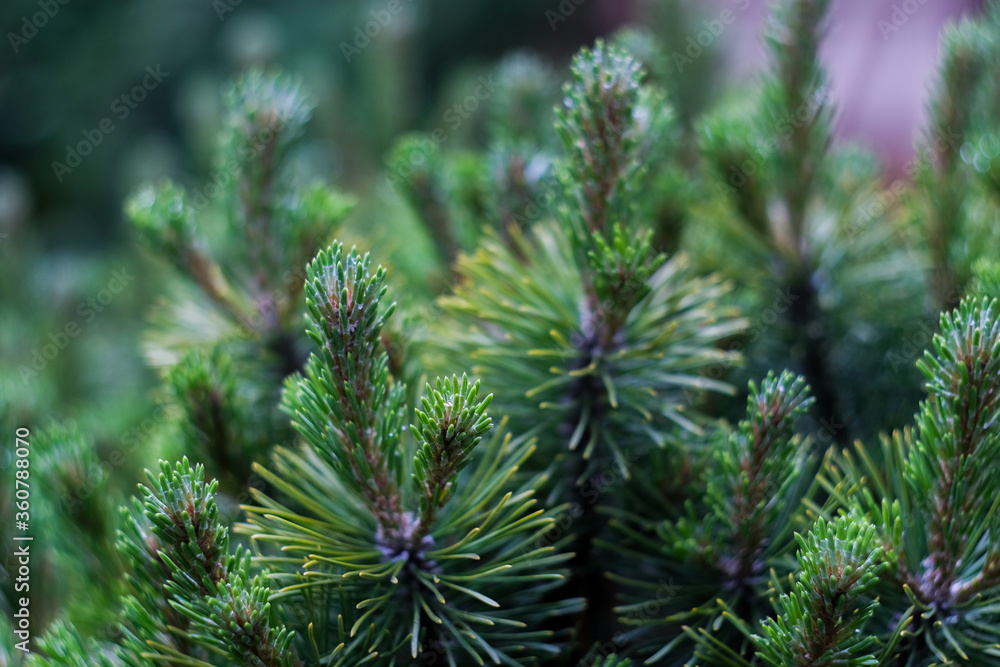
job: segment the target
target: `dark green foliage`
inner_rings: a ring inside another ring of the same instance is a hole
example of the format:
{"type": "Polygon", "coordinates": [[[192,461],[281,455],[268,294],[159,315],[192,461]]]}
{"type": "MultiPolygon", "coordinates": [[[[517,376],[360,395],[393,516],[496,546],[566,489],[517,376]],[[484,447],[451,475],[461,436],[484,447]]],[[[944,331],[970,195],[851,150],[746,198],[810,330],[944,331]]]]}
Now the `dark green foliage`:
{"type": "Polygon", "coordinates": [[[883,436],[881,452],[868,453],[859,445],[856,456],[847,452],[831,471],[836,486],[829,485],[831,493],[841,504],[864,508],[875,524],[889,567],[878,588],[886,608],[903,620],[882,625],[880,634],[908,665],[960,659],[975,666],[995,663],[1000,639],[1000,548],[996,490],[1000,484],[1000,472],[986,462],[996,460],[1000,443],[993,426],[998,412],[997,400],[1000,358],[1000,309],[994,299],[967,297],[955,311],[941,315],[941,333],[934,337],[933,352],[927,351],[918,366],[927,379],[928,396],[917,415],[915,429],[883,436]]]}
{"type": "Polygon", "coordinates": [[[989,209],[996,204],[984,202],[983,183],[975,173],[984,171],[983,158],[973,156],[971,147],[981,143],[983,128],[991,125],[983,116],[996,108],[995,83],[988,81],[989,68],[995,64],[1000,23],[993,21],[963,21],[947,28],[942,41],[943,61],[940,67],[935,94],[930,103],[930,125],[918,145],[920,152],[911,173],[922,186],[914,213],[925,227],[930,255],[930,288],[937,307],[945,311],[956,305],[971,274],[971,264],[975,256],[973,249],[980,243],[995,243],[996,238],[989,209]],[[963,151],[974,164],[971,170],[963,161],[963,151]]]}
{"type": "Polygon", "coordinates": [[[682,664],[694,656],[712,665],[726,654],[747,654],[748,646],[730,626],[719,622],[727,608],[747,623],[756,623],[770,610],[765,608],[769,572],[789,573],[795,565],[787,558],[794,543],[792,529],[805,508],[799,503],[811,494],[804,473],[807,444],[792,428],[813,401],[804,380],[787,371],[778,376],[769,374],[759,387],[751,381],[746,417],[732,432],[715,434],[708,446],[711,458],[705,467],[701,503],[689,502],[682,518],[657,524],[639,518],[633,513],[615,512],[621,518],[613,523],[626,539],[620,545],[630,557],[640,559],[639,568],[658,563],[657,576],[684,583],[663,601],[658,590],[653,618],[639,613],[650,600],[644,596],[657,589],[651,581],[634,577],[635,570],[618,569],[611,577],[631,587],[634,603],[617,607],[626,625],[638,626],[632,640],[653,649],[652,664],[670,657],[670,664],[682,664]],[[683,640],[688,634],[695,644],[683,640]]]}
{"type": "Polygon", "coordinates": [[[631,667],[632,664],[631,660],[618,658],[614,653],[610,655],[599,659],[593,663],[593,667],[631,667]]]}

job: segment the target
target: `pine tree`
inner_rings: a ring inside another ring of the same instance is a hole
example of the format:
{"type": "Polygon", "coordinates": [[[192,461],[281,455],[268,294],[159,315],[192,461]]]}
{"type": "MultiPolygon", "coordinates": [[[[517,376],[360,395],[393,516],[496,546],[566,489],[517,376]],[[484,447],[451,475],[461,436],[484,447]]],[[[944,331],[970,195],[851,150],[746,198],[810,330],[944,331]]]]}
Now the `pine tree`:
{"type": "MultiPolygon", "coordinates": [[[[666,51],[649,33],[630,30],[575,55],[561,97],[550,94],[556,71],[526,53],[502,61],[480,150],[456,150],[430,133],[403,136],[387,156],[389,185],[430,239],[427,256],[401,245],[384,248],[391,271],[330,235],[356,236],[343,222],[352,200],[298,172],[293,149],[312,108],[294,80],[276,73],[248,72],[231,87],[213,188],[145,187],[125,207],[144,240],[183,277],[155,317],[147,353],[163,371],[160,395],[172,418],[157,438],[164,459],[113,521],[114,492],[105,485],[81,495],[98,460],[93,440],[77,426],[53,424],[34,439],[46,572],[69,574],[67,609],[45,600],[50,623],[28,665],[510,665],[858,667],[987,666],[1000,658],[1000,436],[1000,264],[991,247],[996,219],[996,57],[1000,50],[1000,3],[947,31],[943,63],[912,183],[886,206],[874,160],[859,148],[834,146],[826,77],[818,57],[829,0],[782,0],[767,26],[770,68],[750,92],[695,119],[687,99],[676,117],[666,51]],[[932,314],[938,325],[921,359],[915,329],[932,314]],[[941,127],[962,141],[938,145],[941,127]]],[[[0,625],[0,662],[21,664],[11,627],[0,625]]]]}

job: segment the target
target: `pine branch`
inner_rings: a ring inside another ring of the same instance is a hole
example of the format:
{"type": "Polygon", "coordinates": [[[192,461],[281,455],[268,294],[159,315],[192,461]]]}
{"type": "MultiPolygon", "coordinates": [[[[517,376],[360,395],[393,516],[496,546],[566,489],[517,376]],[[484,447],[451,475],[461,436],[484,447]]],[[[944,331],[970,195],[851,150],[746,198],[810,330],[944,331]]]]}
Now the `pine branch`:
{"type": "Polygon", "coordinates": [[[272,568],[284,586],[276,596],[287,607],[302,605],[299,636],[310,638],[301,648],[321,662],[347,666],[377,656],[387,664],[406,655],[414,659],[430,651],[453,662],[458,658],[520,665],[514,655],[543,653],[553,634],[540,626],[543,619],[577,610],[579,600],[539,606],[537,600],[564,576],[558,566],[571,556],[532,542],[553,523],[549,512],[534,509],[533,494],[544,480],[539,476],[515,483],[515,473],[535,448],[530,440],[497,434],[483,442],[492,420],[485,413],[490,398],[477,402],[480,383],[455,377],[438,381],[417,412],[418,424],[409,429],[399,423],[405,387],[387,373],[387,355],[380,345],[383,324],[393,307],[383,308],[385,269],[372,267],[369,258],[336,244],[308,265],[307,303],[318,352],[310,359],[304,376],[294,376],[287,384],[284,405],[305,442],[297,452],[277,448],[273,468],[256,470],[288,503],[257,493],[258,506],[246,508],[250,524],[239,527],[258,544],[280,546],[282,555],[262,555],[260,562],[272,568]],[[329,628],[321,637],[313,633],[320,624],[329,628]]]}
{"type": "Polygon", "coordinates": [[[310,336],[321,348],[323,356],[311,358],[306,370],[307,381],[297,387],[291,384],[283,407],[297,421],[312,411],[325,416],[322,423],[304,424],[306,436],[319,446],[350,486],[360,491],[391,544],[405,542],[399,485],[400,469],[389,454],[397,444],[401,388],[389,383],[388,358],[381,346],[380,333],[385,319],[395,309],[393,304],[380,313],[380,303],[385,293],[385,271],[381,267],[370,273],[370,259],[354,250],[346,254],[341,243],[321,253],[307,268],[307,305],[312,321],[310,336]]]}
{"type": "Polygon", "coordinates": [[[879,636],[886,646],[882,657],[911,661],[964,659],[973,664],[988,664],[1000,636],[996,623],[997,592],[1000,588],[1000,523],[996,490],[1000,485],[1000,472],[985,463],[1000,456],[1000,441],[993,428],[1000,409],[997,399],[1000,356],[1000,307],[989,298],[966,298],[955,311],[941,315],[941,333],[934,337],[933,352],[928,351],[917,365],[927,379],[928,395],[916,417],[916,429],[883,438],[883,454],[879,464],[860,446],[857,456],[843,455],[824,484],[839,505],[862,508],[876,527],[889,567],[879,589],[880,598],[900,622],[881,620],[879,636]]]}
{"type": "Polygon", "coordinates": [[[147,247],[157,250],[177,268],[186,274],[222,310],[239,321],[245,320],[246,316],[234,296],[221,268],[209,254],[204,240],[199,237],[193,208],[187,200],[186,192],[182,188],[170,181],[165,181],[156,186],[144,185],[125,202],[125,214],[136,228],[147,247]]]}
{"type": "Polygon", "coordinates": [[[593,321],[587,324],[595,329],[593,335],[599,348],[613,349],[629,315],[650,291],[649,280],[665,261],[665,256],[653,254],[651,243],[653,235],[651,231],[636,239],[630,238],[620,224],[614,224],[608,241],[601,235],[594,235],[594,248],[589,255],[589,263],[594,273],[594,292],[600,306],[593,315],[593,321]]]}
{"type": "Polygon", "coordinates": [[[740,422],[725,448],[716,455],[720,476],[709,480],[708,492],[715,514],[724,522],[733,541],[734,555],[723,557],[720,566],[730,580],[742,587],[745,580],[762,572],[763,564],[759,559],[768,537],[775,527],[775,518],[782,509],[776,501],[789,502],[788,492],[801,466],[802,447],[800,439],[794,437],[793,424],[795,418],[804,414],[814,399],[807,396],[809,389],[803,378],[784,370],[778,377],[770,373],[759,388],[751,381],[746,420],[740,422]]]}
{"type": "Polygon", "coordinates": [[[805,121],[792,123],[790,132],[778,136],[777,163],[792,245],[789,249],[792,261],[798,265],[800,254],[804,254],[806,208],[823,158],[830,140],[827,107],[814,99],[825,87],[825,75],[821,66],[818,53],[823,34],[822,25],[830,4],[828,0],[787,0],[774,11],[766,42],[769,48],[773,65],[773,81],[765,87],[765,106],[773,119],[800,119],[803,110],[809,111],[805,121]]]}
{"type": "Polygon", "coordinates": [[[203,466],[191,468],[186,458],[174,466],[162,461],[158,478],[148,471],[151,487],[140,486],[144,501],[142,515],[134,515],[123,510],[127,525],[120,538],[121,548],[134,564],[130,577],[134,597],[126,600],[125,645],[144,657],[157,660],[188,657],[203,661],[214,655],[226,655],[236,663],[264,667],[290,667],[297,664],[289,648],[292,637],[284,628],[272,628],[269,602],[270,590],[260,577],[249,578],[249,556],[239,548],[230,556],[228,529],[220,523],[215,499],[217,482],[205,483],[203,466]]]}
{"type": "Polygon", "coordinates": [[[147,473],[152,487],[139,486],[143,496],[144,511],[153,533],[164,547],[159,556],[172,573],[183,573],[182,581],[177,582],[181,592],[204,595],[207,591],[206,579],[216,584],[226,573],[222,562],[228,552],[228,530],[218,522],[218,507],[213,503],[218,482],[204,483],[204,468],[198,466],[193,471],[185,458],[174,470],[166,462],[162,462],[159,478],[147,473]]]}
{"type": "Polygon", "coordinates": [[[638,654],[652,652],[645,664],[742,664],[753,656],[750,629],[770,611],[763,603],[768,595],[766,572],[790,573],[789,553],[794,543],[791,527],[803,517],[803,502],[811,499],[816,488],[804,477],[806,442],[794,432],[794,423],[813,402],[804,379],[786,370],[779,375],[769,373],[760,385],[750,381],[746,416],[735,429],[721,429],[706,436],[709,460],[702,480],[704,490],[695,490],[677,520],[650,520],[633,511],[615,510],[612,524],[621,537],[607,546],[627,555],[624,563],[608,575],[625,586],[625,603],[615,608],[624,624],[631,627],[628,644],[638,654]],[[656,574],[644,580],[633,573],[646,571],[653,564],[656,574]],[[722,623],[724,613],[734,621],[733,626],[722,623]]]}
{"type": "MultiPolygon", "coordinates": [[[[740,225],[728,223],[728,211],[711,210],[708,216],[725,220],[711,223],[703,237],[695,230],[707,268],[723,267],[753,287],[751,309],[767,314],[775,289],[788,297],[776,309],[784,314],[776,326],[759,325],[750,339],[756,357],[778,344],[790,347],[793,365],[808,378],[816,399],[816,419],[840,425],[831,434],[837,442],[846,443],[873,420],[857,418],[878,411],[853,397],[859,359],[880,359],[902,335],[894,315],[922,296],[900,273],[908,277],[920,267],[898,242],[887,242],[894,230],[889,220],[874,222],[870,213],[863,217],[863,234],[857,231],[862,204],[870,204],[871,193],[863,191],[868,178],[875,178],[874,163],[850,148],[831,150],[833,109],[829,99],[829,83],[819,58],[829,0],[785,0],[775,8],[766,36],[771,68],[752,104],[739,104],[710,115],[702,125],[701,149],[719,180],[715,187],[725,195],[719,203],[736,208],[740,225]],[[894,282],[880,290],[874,301],[884,302],[866,335],[855,336],[860,304],[872,304],[870,284],[856,280],[863,274],[881,283],[894,282]],[[730,241],[721,249],[717,246],[720,232],[730,241]],[[757,266],[757,275],[748,275],[748,266],[757,266]],[[858,168],[865,168],[866,177],[858,177],[858,168]],[[906,301],[894,296],[906,292],[906,301]]],[[[789,365],[784,353],[763,358],[756,371],[761,373],[778,364],[789,365]]]]}
{"type": "Polygon", "coordinates": [[[907,473],[918,487],[927,493],[925,510],[929,518],[930,555],[931,561],[921,592],[929,599],[945,605],[964,602],[977,592],[1000,584],[1000,548],[991,548],[984,567],[974,579],[956,585],[961,565],[974,555],[984,525],[1000,527],[991,517],[993,491],[1000,487],[1000,472],[980,464],[1000,456],[1000,439],[993,433],[1000,408],[1000,326],[997,302],[984,299],[966,299],[955,312],[941,315],[941,334],[934,339],[934,356],[928,352],[917,365],[928,380],[929,400],[923,404],[917,421],[920,437],[918,445],[908,461],[907,473]]]}
{"type": "Polygon", "coordinates": [[[275,243],[282,235],[282,194],[278,170],[288,149],[299,136],[312,111],[312,105],[301,91],[298,82],[278,72],[251,70],[237,79],[226,93],[227,115],[224,122],[223,139],[223,152],[227,157],[238,156],[234,163],[239,166],[232,177],[234,186],[229,194],[231,214],[227,217],[233,237],[245,237],[241,258],[250,270],[256,294],[267,294],[273,287],[272,282],[289,264],[296,265],[305,257],[285,256],[287,243],[275,243]],[[254,159],[246,160],[239,152],[248,145],[253,147],[254,159]]]}
{"type": "Polygon", "coordinates": [[[543,219],[524,230],[508,227],[502,244],[487,235],[476,255],[460,259],[456,271],[462,280],[452,296],[441,300],[452,320],[442,324],[442,357],[459,349],[492,386],[511,389],[502,396],[525,396],[523,401],[504,400],[503,409],[515,419],[515,428],[555,431],[542,442],[562,442],[582,454],[583,463],[573,473],[581,484],[608,459],[628,476],[625,450],[645,439],[634,433],[635,416],[654,427],[653,442],[663,443],[662,430],[669,422],[697,432],[697,415],[687,416],[684,404],[690,389],[729,391],[726,385],[698,375],[698,368],[735,363],[736,357],[713,349],[713,342],[740,326],[730,310],[714,308],[724,286],[692,277],[682,256],[668,262],[651,248],[651,234],[642,227],[650,194],[644,190],[647,154],[667,141],[673,131],[672,116],[660,92],[643,85],[639,63],[625,52],[598,42],[593,50],[584,49],[576,56],[562,106],[557,111],[556,127],[566,154],[556,165],[566,202],[554,212],[562,225],[543,219]],[[538,407],[545,416],[539,425],[538,407]]]}
{"type": "Polygon", "coordinates": [[[492,399],[492,395],[475,405],[480,386],[478,380],[470,386],[467,376],[463,376],[460,386],[457,377],[438,379],[436,389],[427,384],[427,394],[422,400],[424,411],[415,410],[420,423],[412,427],[418,446],[415,462],[414,478],[421,491],[421,505],[419,523],[413,538],[418,544],[436,522],[439,510],[453,494],[457,475],[469,462],[472,451],[492,425],[485,411],[492,399]]]}
{"type": "Polygon", "coordinates": [[[172,293],[153,310],[153,325],[145,345],[150,363],[163,369],[165,419],[151,438],[155,440],[182,434],[177,450],[205,463],[226,494],[237,497],[251,480],[251,464],[267,454],[275,442],[287,441],[293,433],[277,406],[283,379],[304,367],[306,339],[300,330],[305,264],[353,208],[353,200],[326,185],[312,181],[292,159],[313,107],[297,80],[278,71],[251,70],[237,77],[224,93],[223,126],[211,173],[196,187],[186,189],[170,182],[140,188],[126,203],[126,213],[152,253],[168,260],[185,280],[170,288],[172,293]]]}
{"type": "Polygon", "coordinates": [[[561,177],[571,205],[569,219],[579,238],[586,238],[587,234],[609,228],[612,222],[627,218],[636,193],[637,175],[644,165],[630,158],[637,148],[639,123],[636,117],[640,107],[641,65],[624,51],[606,45],[599,39],[593,50],[584,49],[575,58],[571,67],[571,80],[564,87],[564,103],[556,110],[556,130],[567,154],[561,177]]]}
{"type": "Polygon", "coordinates": [[[651,155],[661,156],[674,136],[673,116],[661,92],[643,84],[641,67],[633,56],[599,41],[592,50],[584,49],[574,59],[563,102],[556,112],[556,131],[563,144],[563,157],[554,165],[564,196],[550,217],[504,231],[502,239],[487,233],[475,255],[460,258],[456,270],[460,280],[453,296],[441,300],[451,319],[435,324],[440,342],[432,342],[443,363],[457,350],[497,393],[501,409],[511,416],[516,432],[537,434],[553,466],[557,497],[574,502],[582,509],[576,524],[574,576],[561,595],[588,597],[588,611],[577,620],[577,633],[591,642],[610,636],[614,620],[606,611],[614,599],[592,546],[606,524],[586,492],[598,475],[610,470],[628,480],[635,462],[675,438],[675,431],[699,432],[703,424],[698,410],[689,410],[690,397],[700,390],[729,392],[729,385],[700,374],[713,365],[724,369],[739,357],[716,350],[715,341],[741,326],[731,310],[716,307],[726,287],[713,280],[694,277],[681,255],[668,260],[652,249],[652,233],[645,228],[658,194],[648,187],[651,155]]]}
{"type": "Polygon", "coordinates": [[[782,593],[775,602],[778,618],[768,618],[763,624],[764,634],[752,636],[761,658],[771,667],[858,667],[879,665],[878,660],[870,653],[876,638],[862,632],[878,607],[878,601],[865,601],[865,594],[878,582],[878,575],[887,565],[880,561],[881,549],[871,544],[875,539],[875,527],[854,516],[846,515],[828,523],[820,518],[805,537],[797,533],[799,571],[788,594],[782,593]]]}
{"type": "Polygon", "coordinates": [[[76,628],[60,620],[48,629],[43,637],[38,638],[38,646],[45,655],[33,652],[26,656],[24,664],[28,667],[46,667],[50,666],[69,667],[115,667],[118,663],[111,658],[113,654],[93,638],[86,637],[76,628]]]}

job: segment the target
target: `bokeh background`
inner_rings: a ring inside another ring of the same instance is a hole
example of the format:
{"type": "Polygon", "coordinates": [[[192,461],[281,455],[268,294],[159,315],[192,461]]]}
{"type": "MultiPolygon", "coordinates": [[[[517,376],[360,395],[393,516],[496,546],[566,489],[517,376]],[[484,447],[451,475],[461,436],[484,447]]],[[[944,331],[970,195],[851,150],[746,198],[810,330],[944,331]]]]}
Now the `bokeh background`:
{"type": "MultiPolygon", "coordinates": [[[[156,428],[156,373],[144,359],[142,341],[149,316],[166,292],[169,272],[143,250],[123,220],[122,201],[139,183],[169,177],[194,189],[208,181],[221,118],[220,88],[239,72],[253,65],[276,65],[301,78],[317,106],[297,161],[308,171],[359,198],[347,227],[383,256],[402,257],[419,236],[398,235],[410,214],[385,183],[383,163],[394,139],[404,132],[446,126],[448,109],[461,100],[511,52],[524,49],[541,55],[555,71],[552,97],[555,101],[570,58],[581,46],[631,25],[678,53],[725,10],[736,18],[682,71],[657,72],[687,128],[709,106],[749,85],[764,62],[759,37],[767,0],[398,0],[401,7],[366,45],[355,37],[389,2],[295,0],[269,3],[250,0],[4,0],[0,12],[0,343],[0,416],[5,424],[43,426],[53,419],[76,422],[105,449],[156,428]],[[82,141],[93,148],[74,166],[67,153],[82,141]],[[59,348],[55,357],[38,356],[48,344],[59,348]],[[78,335],[63,336],[70,322],[79,327],[78,335]]],[[[837,0],[824,48],[837,114],[836,140],[865,143],[881,158],[886,184],[905,175],[937,62],[939,34],[947,22],[981,9],[975,0],[837,0]]],[[[472,147],[480,143],[489,108],[485,105],[447,133],[450,145],[472,147]]],[[[113,486],[129,491],[152,460],[136,456],[114,472],[113,486]]],[[[400,280],[416,293],[422,289],[420,264],[403,265],[400,280]]]]}

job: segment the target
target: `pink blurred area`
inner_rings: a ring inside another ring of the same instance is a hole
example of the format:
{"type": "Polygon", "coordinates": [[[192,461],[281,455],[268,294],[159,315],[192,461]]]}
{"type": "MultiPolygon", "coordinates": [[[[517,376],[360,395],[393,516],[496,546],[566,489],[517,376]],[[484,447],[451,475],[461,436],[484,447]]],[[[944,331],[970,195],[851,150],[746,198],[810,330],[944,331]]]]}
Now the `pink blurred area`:
{"type": "MultiPolygon", "coordinates": [[[[835,132],[837,140],[858,142],[872,147],[884,165],[886,179],[902,177],[905,164],[914,154],[914,142],[924,128],[929,90],[935,81],[939,59],[939,41],[945,24],[981,10],[982,3],[976,0],[834,0],[826,39],[822,48],[822,56],[829,72],[832,98],[838,110],[835,132]]],[[[760,70],[765,61],[760,37],[768,7],[765,0],[714,0],[698,4],[695,10],[706,15],[744,4],[745,10],[738,12],[732,39],[727,40],[727,78],[734,82],[742,81],[760,70]]]]}

